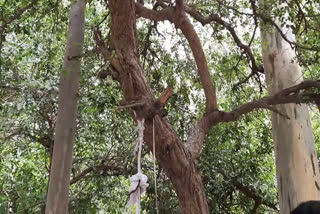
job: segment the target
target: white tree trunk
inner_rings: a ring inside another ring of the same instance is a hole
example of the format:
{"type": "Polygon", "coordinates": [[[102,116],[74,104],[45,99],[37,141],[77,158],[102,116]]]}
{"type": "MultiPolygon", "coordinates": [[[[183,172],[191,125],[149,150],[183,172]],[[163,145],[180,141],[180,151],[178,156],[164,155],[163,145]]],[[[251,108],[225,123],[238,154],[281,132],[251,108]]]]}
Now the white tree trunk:
{"type": "Polygon", "coordinates": [[[71,167],[72,167],[72,156],[73,138],[75,134],[76,124],[77,102],[82,51],[84,42],[84,30],[85,8],[86,4],[85,0],[79,0],[73,3],[70,10],[70,16],[68,38],[64,59],[63,68],[60,78],[58,112],[55,134],[54,145],[50,175],[49,186],[46,207],[46,214],[63,214],[68,213],[69,191],[71,167]]]}
{"type": "MultiPolygon", "coordinates": [[[[299,105],[295,104],[287,104],[283,105],[277,105],[277,109],[289,117],[288,119],[272,111],[272,125],[274,144],[278,189],[280,200],[280,208],[281,214],[289,214],[300,202],[313,199],[316,200],[320,198],[320,191],[319,172],[317,156],[314,143],[314,139],[309,115],[308,111],[308,107],[304,104],[299,105]]],[[[303,81],[303,75],[300,67],[295,58],[295,52],[275,28],[264,24],[261,28],[262,40],[262,52],[268,90],[270,96],[283,89],[297,84],[303,81]]],[[[286,37],[291,41],[295,40],[291,30],[283,27],[282,32],[286,33],[286,37]]]]}

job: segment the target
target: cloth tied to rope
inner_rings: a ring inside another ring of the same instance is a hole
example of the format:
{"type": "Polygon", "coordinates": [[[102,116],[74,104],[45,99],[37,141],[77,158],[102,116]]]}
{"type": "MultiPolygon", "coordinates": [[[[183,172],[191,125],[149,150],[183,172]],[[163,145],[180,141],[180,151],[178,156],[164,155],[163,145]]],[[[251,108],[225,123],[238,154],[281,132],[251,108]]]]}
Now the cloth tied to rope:
{"type": "Polygon", "coordinates": [[[140,199],[141,194],[145,192],[148,185],[147,180],[148,180],[147,176],[142,173],[141,166],[141,155],[143,140],[144,123],[144,119],[140,120],[137,121],[138,125],[137,130],[138,128],[138,137],[136,141],[135,152],[138,150],[138,158],[137,165],[138,173],[130,177],[130,187],[129,189],[130,193],[129,200],[127,205],[132,208],[136,203],[137,205],[136,210],[136,214],[140,214],[140,207],[141,197],[140,199]]]}
{"type": "Polygon", "coordinates": [[[148,182],[147,184],[148,177],[145,175],[141,173],[137,173],[130,178],[131,185],[129,189],[130,193],[130,198],[128,202],[128,205],[131,206],[140,201],[140,195],[145,192],[147,187],[148,187],[148,182]]]}

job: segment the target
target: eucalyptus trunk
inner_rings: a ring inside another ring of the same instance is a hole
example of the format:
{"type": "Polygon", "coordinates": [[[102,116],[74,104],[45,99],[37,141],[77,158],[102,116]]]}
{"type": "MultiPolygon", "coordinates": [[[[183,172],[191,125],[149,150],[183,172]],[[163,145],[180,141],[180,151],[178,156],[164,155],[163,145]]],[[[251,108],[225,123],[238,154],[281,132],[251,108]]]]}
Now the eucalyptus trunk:
{"type": "MultiPolygon", "coordinates": [[[[307,105],[303,104],[284,104],[282,105],[277,105],[276,109],[284,115],[272,111],[271,117],[272,121],[272,130],[274,142],[276,169],[278,189],[280,201],[280,214],[287,214],[297,206],[300,202],[310,200],[315,200],[319,199],[320,193],[319,172],[318,163],[313,134],[307,105]]],[[[262,53],[267,85],[269,94],[273,95],[281,90],[298,84],[303,81],[303,75],[300,67],[296,59],[295,51],[291,46],[274,27],[266,23],[261,26],[262,42],[262,53]]],[[[281,31],[285,34],[285,38],[293,42],[295,38],[291,30],[284,27],[281,31]]]]}
{"type": "Polygon", "coordinates": [[[69,192],[70,178],[72,163],[72,157],[73,139],[75,134],[76,128],[77,99],[78,93],[82,50],[84,42],[84,28],[85,10],[86,2],[83,0],[79,0],[71,5],[68,38],[60,80],[59,92],[58,111],[53,150],[52,163],[50,171],[49,187],[48,191],[46,207],[46,214],[61,214],[68,213],[69,192]]]}

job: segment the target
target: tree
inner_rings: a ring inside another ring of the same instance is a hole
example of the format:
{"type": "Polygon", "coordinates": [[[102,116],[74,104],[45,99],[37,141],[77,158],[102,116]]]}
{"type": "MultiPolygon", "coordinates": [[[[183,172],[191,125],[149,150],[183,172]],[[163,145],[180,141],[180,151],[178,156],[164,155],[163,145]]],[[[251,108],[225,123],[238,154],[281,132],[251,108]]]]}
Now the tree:
{"type": "MultiPolygon", "coordinates": [[[[145,119],[145,142],[150,147],[152,143],[152,127],[155,120],[156,134],[156,154],[159,165],[157,176],[160,213],[278,213],[278,201],[274,178],[275,172],[270,120],[266,111],[255,111],[259,109],[267,109],[282,115],[274,106],[279,104],[313,102],[319,98],[319,80],[317,41],[319,37],[316,8],[297,1],[285,2],[282,11],[289,11],[294,32],[305,48],[299,48],[299,62],[307,69],[306,76],[311,79],[267,97],[264,82],[264,71],[262,64],[260,35],[256,33],[261,21],[264,17],[253,1],[187,1],[115,1],[93,0],[87,3],[84,52],[79,59],[83,60],[78,96],[78,111],[71,172],[69,210],[74,213],[122,213],[128,194],[128,177],[135,173],[135,157],[132,153],[136,133],[134,128],[137,120],[145,119]]],[[[52,153],[54,131],[57,127],[56,119],[59,76],[67,36],[69,4],[65,1],[32,1],[22,0],[1,2],[0,46],[1,50],[0,111],[0,140],[4,142],[0,147],[0,186],[0,212],[7,213],[8,207],[18,213],[38,213],[43,206],[52,153]]],[[[149,186],[141,205],[146,212],[153,213],[155,205],[152,165],[149,153],[145,148],[142,154],[142,166],[149,179],[149,186]]],[[[313,122],[315,137],[319,139],[319,122],[315,116],[313,122]]],[[[281,13],[275,13],[279,21],[285,16],[281,13]]],[[[320,114],[313,110],[312,115],[320,114]]],[[[270,18],[267,22],[273,24],[270,18]]]]}
{"type": "MultiPolygon", "coordinates": [[[[278,112],[272,112],[272,124],[277,172],[277,179],[280,202],[280,209],[281,213],[288,213],[296,207],[302,202],[310,200],[318,200],[320,196],[319,179],[319,169],[312,128],[307,105],[303,104],[285,104],[276,107],[278,112]]],[[[261,26],[262,42],[262,53],[266,78],[269,94],[273,95],[282,90],[297,84],[303,82],[303,74],[297,60],[294,48],[295,39],[290,27],[276,28],[268,22],[261,26]]],[[[268,1],[262,2],[264,14],[268,14],[272,7],[268,1]]],[[[266,19],[271,17],[270,14],[266,19]]]]}
{"type": "Polygon", "coordinates": [[[111,43],[117,57],[113,57],[108,53],[105,45],[101,39],[101,35],[96,32],[96,38],[98,46],[105,59],[110,61],[113,67],[119,75],[124,97],[124,105],[134,106],[132,109],[135,113],[134,119],[139,120],[143,117],[146,121],[145,141],[151,149],[152,143],[152,118],[155,118],[156,135],[163,136],[157,138],[156,149],[156,155],[161,164],[174,186],[179,198],[181,213],[209,213],[208,207],[201,178],[195,164],[195,160],[199,155],[202,148],[204,139],[209,130],[220,122],[225,122],[237,120],[240,115],[247,113],[257,108],[268,108],[274,109],[268,105],[282,103],[282,101],[275,99],[279,94],[274,95],[269,102],[262,100],[252,103],[248,103],[229,113],[218,110],[215,87],[209,73],[205,56],[200,41],[194,28],[186,15],[186,11],[196,12],[186,6],[183,0],[177,0],[175,7],[168,7],[159,12],[147,9],[142,5],[129,0],[125,1],[119,1],[115,0],[110,2],[111,18],[111,43]],[[149,86],[137,58],[136,48],[135,25],[135,14],[157,21],[169,20],[175,24],[176,28],[180,29],[188,41],[197,65],[198,74],[206,97],[206,108],[205,113],[191,132],[186,145],[183,145],[178,137],[164,118],[159,113],[169,97],[167,97],[162,101],[162,96],[155,102],[149,86]]]}
{"type": "Polygon", "coordinates": [[[84,41],[84,29],[85,9],[86,1],[82,0],[79,0],[72,5],[70,11],[69,35],[65,53],[63,66],[60,78],[59,97],[57,120],[55,134],[52,159],[52,164],[50,170],[50,175],[48,193],[46,207],[46,213],[68,213],[70,176],[72,164],[72,159],[73,139],[75,134],[76,128],[77,98],[78,94],[81,60],[84,41]]]}

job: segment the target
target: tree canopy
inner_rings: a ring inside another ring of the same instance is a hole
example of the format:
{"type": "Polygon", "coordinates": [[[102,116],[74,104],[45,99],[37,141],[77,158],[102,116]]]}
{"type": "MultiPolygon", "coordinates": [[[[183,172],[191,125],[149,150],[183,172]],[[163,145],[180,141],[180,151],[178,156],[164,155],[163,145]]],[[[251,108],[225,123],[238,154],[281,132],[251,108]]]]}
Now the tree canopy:
{"type": "MultiPolygon", "coordinates": [[[[133,2],[135,25],[134,33],[138,66],[145,76],[150,89],[146,94],[151,93],[155,102],[169,88],[174,91],[161,110],[161,120],[167,120],[183,145],[188,148],[191,131],[198,125],[204,126],[203,142],[190,150],[190,157],[196,157],[194,169],[199,170],[204,186],[210,213],[279,213],[279,203],[275,175],[274,151],[271,129],[270,111],[278,111],[272,106],[287,103],[308,103],[318,156],[320,152],[319,91],[320,67],[320,1],[274,1],[276,9],[268,13],[254,0],[246,1],[195,1],[145,0],[133,2]],[[267,93],[261,51],[262,46],[259,29],[261,22],[271,23],[282,35],[296,52],[296,58],[301,66],[306,81],[297,86],[270,97],[267,93]],[[292,43],[281,29],[284,25],[292,29],[297,41],[292,43]],[[185,11],[185,19],[177,19],[179,6],[185,11]],[[203,49],[204,56],[195,56],[199,43],[203,49]],[[199,42],[195,39],[195,35],[199,37],[199,42]]],[[[53,150],[58,107],[59,81],[67,40],[70,5],[74,1],[38,0],[0,0],[0,187],[0,213],[35,213],[44,212],[53,150]]],[[[119,56],[119,51],[135,42],[120,43],[129,39],[116,30],[128,27],[121,26],[122,16],[116,21],[117,11],[112,10],[114,1],[91,0],[87,2],[84,45],[82,60],[78,98],[76,133],[74,141],[70,188],[69,213],[124,213],[129,192],[129,177],[136,173],[136,156],[133,152],[137,135],[136,124],[133,111],[129,108],[131,91],[126,91],[123,74],[117,68],[118,61],[123,66],[127,61],[126,56],[119,56]]],[[[157,166],[157,192],[160,213],[178,213],[180,209],[175,184],[170,178],[168,170],[158,159],[157,166]]],[[[148,175],[149,183],[146,194],[142,198],[142,209],[149,213],[156,213],[152,155],[149,148],[145,146],[141,157],[143,172],[148,175]]],[[[150,105],[140,112],[148,111],[155,115],[150,105]]],[[[134,87],[136,91],[143,91],[145,86],[134,87]]],[[[158,130],[165,129],[159,125],[158,130]]]]}

